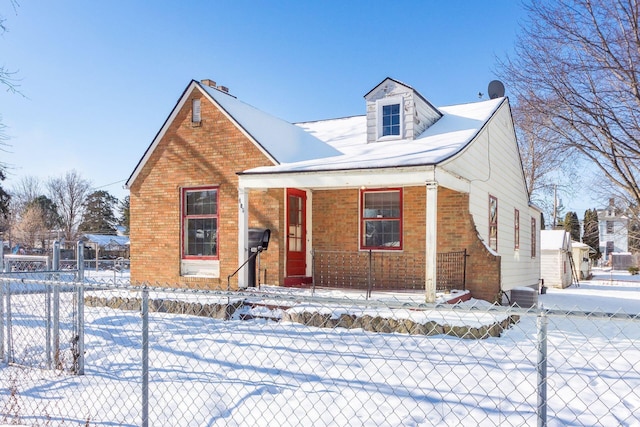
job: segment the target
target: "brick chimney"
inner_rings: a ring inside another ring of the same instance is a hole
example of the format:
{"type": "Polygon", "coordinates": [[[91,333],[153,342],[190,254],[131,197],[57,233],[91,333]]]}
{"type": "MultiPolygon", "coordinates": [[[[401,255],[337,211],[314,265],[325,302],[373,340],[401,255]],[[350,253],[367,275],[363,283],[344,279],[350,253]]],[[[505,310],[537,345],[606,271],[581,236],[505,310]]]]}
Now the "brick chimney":
{"type": "Polygon", "coordinates": [[[214,88],[216,88],[216,82],[209,79],[205,79],[201,80],[201,83],[207,86],[214,88]]]}
{"type": "Polygon", "coordinates": [[[219,86],[218,89],[223,92],[228,93],[229,93],[229,89],[225,86],[219,86]]]}

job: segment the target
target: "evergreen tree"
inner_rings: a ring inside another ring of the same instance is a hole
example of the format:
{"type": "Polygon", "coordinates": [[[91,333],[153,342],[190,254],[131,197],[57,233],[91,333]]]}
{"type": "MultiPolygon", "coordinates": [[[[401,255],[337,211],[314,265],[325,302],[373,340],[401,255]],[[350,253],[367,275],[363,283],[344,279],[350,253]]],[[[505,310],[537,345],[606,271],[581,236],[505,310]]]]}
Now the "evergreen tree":
{"type": "Polygon", "coordinates": [[[585,212],[583,223],[583,228],[584,226],[582,242],[588,245],[592,248],[596,250],[596,253],[591,255],[591,259],[598,259],[602,256],[599,250],[599,228],[597,210],[593,209],[594,210],[590,209],[585,212]]]}
{"type": "Polygon", "coordinates": [[[52,230],[62,225],[62,219],[57,211],[57,207],[53,201],[46,196],[42,195],[35,198],[34,200],[27,204],[27,208],[34,206],[38,206],[41,210],[43,222],[46,229],[52,230]]]}
{"type": "Polygon", "coordinates": [[[84,212],[82,221],[79,227],[79,231],[83,233],[105,234],[110,235],[116,235],[116,227],[117,221],[115,217],[114,210],[118,200],[106,191],[100,190],[92,193],[88,195],[84,205],[84,212]]]}
{"type": "MultiPolygon", "coordinates": [[[[0,216],[6,219],[9,214],[9,208],[10,196],[0,185],[0,216]]],[[[6,177],[4,168],[4,164],[0,164],[0,181],[3,181],[6,177]]]]}
{"type": "Polygon", "coordinates": [[[129,236],[130,230],[129,226],[130,214],[130,196],[126,196],[120,204],[119,207],[120,216],[119,220],[121,225],[125,227],[125,234],[129,236]]]}
{"type": "Polygon", "coordinates": [[[565,216],[563,223],[563,227],[565,231],[569,232],[572,240],[580,242],[580,225],[577,213],[573,212],[568,212],[565,216]]]}

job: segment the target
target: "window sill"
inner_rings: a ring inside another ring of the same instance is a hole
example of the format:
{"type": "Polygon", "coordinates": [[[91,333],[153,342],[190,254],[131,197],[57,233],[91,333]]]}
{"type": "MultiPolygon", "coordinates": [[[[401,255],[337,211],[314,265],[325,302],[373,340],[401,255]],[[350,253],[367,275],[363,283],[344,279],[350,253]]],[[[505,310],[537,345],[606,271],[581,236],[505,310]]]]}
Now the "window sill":
{"type": "Polygon", "coordinates": [[[392,141],[396,141],[403,140],[403,139],[402,135],[387,135],[385,136],[378,136],[377,141],[379,142],[392,141]]]}

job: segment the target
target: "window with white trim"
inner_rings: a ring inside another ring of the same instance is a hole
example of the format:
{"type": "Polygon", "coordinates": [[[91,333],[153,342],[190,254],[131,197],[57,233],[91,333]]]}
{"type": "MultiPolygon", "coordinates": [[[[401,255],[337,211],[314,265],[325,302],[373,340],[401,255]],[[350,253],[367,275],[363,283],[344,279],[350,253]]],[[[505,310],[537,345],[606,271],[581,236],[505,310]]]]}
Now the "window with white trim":
{"type": "Polygon", "coordinates": [[[183,247],[182,255],[183,259],[216,259],[218,256],[218,206],[219,200],[217,187],[201,187],[197,188],[187,188],[182,190],[182,249],[183,247]]]}
{"type": "Polygon", "coordinates": [[[493,250],[497,250],[498,242],[498,199],[493,196],[489,196],[489,247],[493,249],[493,250]]]}
{"type": "Polygon", "coordinates": [[[384,190],[362,190],[360,208],[361,232],[360,248],[365,250],[369,249],[378,250],[402,250],[402,189],[386,189],[384,190]]]}
{"type": "Polygon", "coordinates": [[[518,209],[514,209],[514,249],[517,250],[519,249],[520,241],[520,224],[519,211],[518,209]]]}
{"type": "Polygon", "coordinates": [[[537,234],[536,219],[532,217],[531,220],[531,258],[536,258],[537,246],[537,234]]]}
{"type": "Polygon", "coordinates": [[[392,97],[383,99],[377,101],[377,117],[378,139],[397,139],[403,137],[403,127],[404,117],[402,105],[403,105],[403,97],[392,97]]]}

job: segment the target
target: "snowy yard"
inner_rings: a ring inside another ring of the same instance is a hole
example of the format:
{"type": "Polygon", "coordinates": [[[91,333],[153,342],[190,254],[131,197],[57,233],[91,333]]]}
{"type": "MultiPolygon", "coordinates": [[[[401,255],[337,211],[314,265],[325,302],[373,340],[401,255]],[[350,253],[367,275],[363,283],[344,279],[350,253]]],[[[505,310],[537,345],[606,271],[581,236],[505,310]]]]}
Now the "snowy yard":
{"type": "MultiPolygon", "coordinates": [[[[537,425],[537,312],[520,312],[520,321],[501,336],[472,341],[443,335],[432,336],[368,332],[362,329],[318,328],[290,322],[277,322],[261,319],[229,321],[186,315],[151,312],[149,319],[149,426],[324,425],[416,426],[421,425],[537,425]]],[[[86,372],[84,376],[4,365],[0,369],[0,422],[30,425],[141,425],[142,322],[140,313],[100,307],[85,307],[86,372]]],[[[640,425],[640,369],[635,365],[640,358],[640,325],[637,319],[550,315],[548,331],[548,425],[640,425]]],[[[640,279],[626,274],[598,271],[594,280],[566,289],[549,289],[538,301],[547,309],[640,313],[640,279]]],[[[449,316],[463,316],[481,321],[484,316],[501,315],[481,305],[468,306],[446,311],[449,316]]],[[[15,321],[28,329],[29,316],[23,313],[15,321]]]]}

